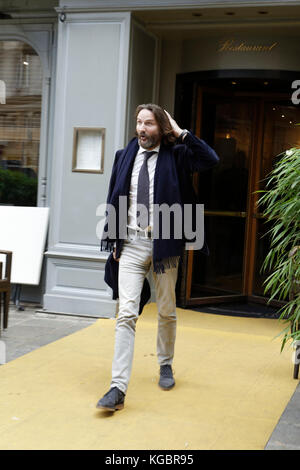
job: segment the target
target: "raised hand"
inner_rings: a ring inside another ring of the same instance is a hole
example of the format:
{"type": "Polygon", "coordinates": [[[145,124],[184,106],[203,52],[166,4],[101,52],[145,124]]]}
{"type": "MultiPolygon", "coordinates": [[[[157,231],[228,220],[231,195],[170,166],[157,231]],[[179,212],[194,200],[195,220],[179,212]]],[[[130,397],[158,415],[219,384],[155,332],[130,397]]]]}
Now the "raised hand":
{"type": "Polygon", "coordinates": [[[177,138],[180,136],[183,131],[184,130],[180,128],[176,122],[166,110],[164,110],[168,118],[174,134],[177,138]]]}

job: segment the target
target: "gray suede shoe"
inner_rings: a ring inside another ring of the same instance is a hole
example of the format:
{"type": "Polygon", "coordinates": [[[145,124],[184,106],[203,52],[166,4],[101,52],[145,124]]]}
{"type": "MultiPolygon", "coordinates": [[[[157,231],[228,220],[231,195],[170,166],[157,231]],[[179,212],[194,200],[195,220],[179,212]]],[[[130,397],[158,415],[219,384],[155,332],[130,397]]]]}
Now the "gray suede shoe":
{"type": "Polygon", "coordinates": [[[120,390],[116,387],[113,387],[99,400],[95,408],[102,409],[109,411],[115,411],[124,408],[124,404],[125,394],[120,390]]]}
{"type": "Polygon", "coordinates": [[[171,365],[166,364],[168,365],[164,365],[160,366],[160,375],[159,386],[164,390],[169,390],[174,387],[175,383],[175,381],[173,377],[173,374],[171,365]]]}

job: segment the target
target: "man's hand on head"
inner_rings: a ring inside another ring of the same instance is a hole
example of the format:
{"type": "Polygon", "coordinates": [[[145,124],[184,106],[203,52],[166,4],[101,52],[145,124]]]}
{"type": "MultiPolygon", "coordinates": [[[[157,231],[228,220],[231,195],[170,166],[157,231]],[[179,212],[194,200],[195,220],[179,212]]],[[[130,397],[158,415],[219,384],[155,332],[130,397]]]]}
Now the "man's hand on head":
{"type": "Polygon", "coordinates": [[[174,134],[177,139],[180,136],[183,131],[184,130],[180,128],[176,122],[166,110],[164,110],[168,118],[174,134]]]}

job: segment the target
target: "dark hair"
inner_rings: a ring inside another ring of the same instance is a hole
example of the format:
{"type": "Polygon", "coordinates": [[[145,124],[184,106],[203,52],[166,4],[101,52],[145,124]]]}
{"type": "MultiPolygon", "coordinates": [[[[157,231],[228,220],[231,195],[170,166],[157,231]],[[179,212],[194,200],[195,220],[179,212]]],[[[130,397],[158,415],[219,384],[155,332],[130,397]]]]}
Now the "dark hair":
{"type": "Polygon", "coordinates": [[[162,138],[163,143],[173,145],[177,140],[174,134],[168,117],[164,110],[158,105],[151,103],[146,104],[141,104],[136,108],[135,115],[135,119],[137,119],[138,114],[144,109],[148,110],[152,112],[158,124],[162,138]]]}

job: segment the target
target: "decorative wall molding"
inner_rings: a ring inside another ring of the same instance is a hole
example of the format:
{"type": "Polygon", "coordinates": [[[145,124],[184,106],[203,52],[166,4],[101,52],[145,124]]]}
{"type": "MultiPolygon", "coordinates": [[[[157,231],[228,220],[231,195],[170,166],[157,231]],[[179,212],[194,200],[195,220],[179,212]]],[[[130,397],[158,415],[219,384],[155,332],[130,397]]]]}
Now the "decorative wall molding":
{"type": "Polygon", "coordinates": [[[299,0],[272,0],[274,1],[266,0],[257,1],[243,0],[205,0],[203,1],[195,0],[121,0],[62,0],[59,7],[55,8],[58,12],[63,11],[85,11],[89,10],[108,11],[125,11],[134,10],[173,9],[205,8],[209,7],[213,8],[226,7],[245,7],[278,6],[287,6],[300,5],[299,0]]]}

